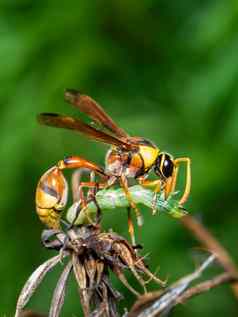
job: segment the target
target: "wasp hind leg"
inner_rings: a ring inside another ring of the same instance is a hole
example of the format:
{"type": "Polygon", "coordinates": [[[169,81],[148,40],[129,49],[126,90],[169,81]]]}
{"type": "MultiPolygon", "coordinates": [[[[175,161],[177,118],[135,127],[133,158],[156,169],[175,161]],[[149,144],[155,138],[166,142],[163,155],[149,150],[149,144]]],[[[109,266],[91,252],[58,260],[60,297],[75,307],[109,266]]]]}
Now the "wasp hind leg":
{"type": "MultiPolygon", "coordinates": [[[[89,188],[87,195],[87,202],[93,201],[96,207],[96,225],[100,224],[102,217],[102,212],[100,207],[97,201],[96,196],[98,190],[100,186],[100,184],[96,182],[95,181],[95,173],[93,170],[90,174],[90,182],[95,184],[93,187],[89,188]]],[[[101,183],[101,188],[104,187],[103,188],[107,187],[107,184],[103,185],[101,183]]]]}
{"type": "MultiPolygon", "coordinates": [[[[72,178],[72,183],[73,199],[76,203],[81,201],[81,205],[79,202],[78,206],[75,206],[76,210],[76,215],[75,219],[72,224],[74,224],[79,214],[82,209],[81,207],[86,208],[87,206],[87,201],[84,196],[83,187],[91,188],[96,186],[98,188],[103,188],[107,187],[107,180],[108,178],[104,172],[104,170],[95,164],[82,158],[78,156],[71,156],[57,162],[57,166],[59,170],[72,169],[78,169],[75,173],[72,178]],[[105,179],[102,183],[97,183],[93,181],[87,182],[81,182],[81,177],[84,170],[89,170],[87,171],[93,172],[105,179]]],[[[88,218],[89,222],[91,222],[89,216],[88,218]]]]}
{"type": "MultiPolygon", "coordinates": [[[[73,221],[73,225],[74,224],[83,208],[84,209],[86,210],[89,202],[93,201],[95,204],[97,209],[96,212],[96,224],[99,224],[101,220],[101,210],[96,199],[96,196],[98,189],[104,188],[108,186],[107,182],[102,183],[98,182],[95,181],[95,171],[90,170],[85,168],[79,168],[79,169],[75,171],[72,177],[72,182],[73,202],[74,200],[76,210],[75,211],[75,216],[73,221]],[[81,181],[84,172],[85,174],[86,172],[90,174],[90,181],[86,182],[81,181]],[[84,190],[83,192],[84,187],[88,189],[87,195],[85,198],[84,190]]],[[[92,224],[93,222],[89,214],[85,213],[87,217],[88,222],[92,224]]]]}

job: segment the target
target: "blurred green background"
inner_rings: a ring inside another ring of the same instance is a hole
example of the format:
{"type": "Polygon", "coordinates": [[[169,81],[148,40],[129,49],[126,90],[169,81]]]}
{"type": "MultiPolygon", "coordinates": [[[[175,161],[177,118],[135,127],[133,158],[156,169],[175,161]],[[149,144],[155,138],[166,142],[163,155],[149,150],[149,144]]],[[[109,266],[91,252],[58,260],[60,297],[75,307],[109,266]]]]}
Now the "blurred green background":
{"type": "MultiPolygon", "coordinates": [[[[133,135],[140,135],[153,140],[161,148],[177,157],[186,155],[192,158],[192,192],[187,208],[195,215],[215,234],[238,261],[237,241],[238,209],[237,205],[238,101],[238,1],[193,0],[103,1],[57,1],[9,0],[1,2],[0,25],[0,56],[1,152],[0,232],[1,249],[0,316],[13,316],[15,303],[20,290],[30,272],[54,253],[43,249],[40,243],[40,235],[43,228],[34,211],[34,192],[39,177],[50,167],[66,155],[77,154],[103,165],[104,157],[107,147],[70,132],[39,126],[36,121],[36,114],[43,111],[78,115],[77,111],[66,104],[63,99],[64,88],[77,88],[99,101],[121,127],[133,135]]],[[[193,250],[198,245],[177,221],[164,214],[152,218],[150,210],[141,208],[146,220],[141,235],[145,253],[149,252],[152,271],[159,265],[161,277],[169,276],[171,282],[194,269],[193,250]]],[[[238,316],[238,306],[229,287],[223,286],[205,295],[193,299],[183,306],[176,308],[170,316],[238,316]]],[[[30,304],[34,309],[47,312],[50,302],[52,291],[62,267],[59,267],[48,275],[42,286],[35,294],[30,304]]],[[[62,316],[80,316],[77,290],[74,281],[69,286],[62,316]]],[[[127,237],[126,213],[123,211],[104,217],[105,228],[112,228],[127,237]]],[[[130,306],[135,298],[116,281],[115,285],[126,297],[120,307],[130,306]]]]}

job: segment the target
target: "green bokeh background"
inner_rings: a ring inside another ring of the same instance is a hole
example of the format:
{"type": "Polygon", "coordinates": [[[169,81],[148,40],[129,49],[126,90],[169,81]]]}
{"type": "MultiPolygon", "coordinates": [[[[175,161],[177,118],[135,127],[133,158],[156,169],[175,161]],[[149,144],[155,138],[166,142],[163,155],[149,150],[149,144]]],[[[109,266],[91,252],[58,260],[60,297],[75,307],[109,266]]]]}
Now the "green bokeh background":
{"type": "MultiPolygon", "coordinates": [[[[237,241],[237,208],[238,100],[238,4],[236,0],[194,0],[102,1],[58,1],[8,0],[1,1],[0,24],[0,94],[1,116],[0,239],[1,243],[0,280],[0,316],[13,316],[17,296],[28,275],[53,253],[43,249],[40,243],[40,235],[43,228],[34,211],[34,194],[37,181],[42,173],[66,155],[77,154],[103,165],[106,147],[71,132],[39,126],[36,121],[36,114],[43,111],[78,115],[77,111],[66,104],[63,99],[63,92],[66,87],[77,88],[98,100],[119,124],[132,135],[140,135],[153,140],[162,149],[172,153],[177,157],[186,155],[192,157],[192,193],[187,207],[193,214],[198,216],[231,253],[234,259],[238,260],[237,241]]],[[[193,250],[198,245],[178,222],[163,214],[152,218],[150,210],[141,208],[146,220],[141,235],[145,253],[150,252],[151,270],[160,265],[160,276],[168,276],[173,281],[194,269],[193,250]]],[[[238,316],[238,306],[229,287],[223,286],[205,295],[195,298],[183,306],[176,308],[170,316],[238,316]]],[[[42,286],[33,297],[30,306],[39,311],[47,312],[55,283],[62,267],[49,274],[42,286]]],[[[77,290],[73,280],[69,286],[62,316],[80,316],[77,290]]],[[[112,228],[127,237],[126,214],[124,210],[104,217],[105,228],[112,228]]],[[[134,299],[116,280],[115,285],[126,297],[121,306],[130,307],[134,299]]]]}

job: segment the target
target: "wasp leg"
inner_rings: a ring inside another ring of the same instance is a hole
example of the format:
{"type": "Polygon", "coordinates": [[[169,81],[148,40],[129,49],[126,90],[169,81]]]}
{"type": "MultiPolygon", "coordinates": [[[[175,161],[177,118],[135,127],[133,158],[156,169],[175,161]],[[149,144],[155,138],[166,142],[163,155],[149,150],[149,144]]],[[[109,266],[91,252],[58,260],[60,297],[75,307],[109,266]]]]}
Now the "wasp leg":
{"type": "MultiPolygon", "coordinates": [[[[58,162],[58,166],[60,170],[66,169],[70,169],[77,168],[77,170],[73,173],[71,183],[72,187],[73,199],[74,203],[79,203],[76,207],[74,222],[70,225],[73,226],[78,216],[82,209],[86,208],[89,200],[89,195],[92,201],[92,197],[96,195],[96,189],[100,188],[104,188],[108,186],[107,180],[108,178],[104,172],[102,168],[99,167],[93,163],[77,156],[72,156],[58,162]],[[89,171],[90,175],[90,182],[81,182],[82,174],[89,171]],[[95,181],[95,173],[99,174],[101,177],[105,178],[105,182],[100,183],[95,181]],[[86,199],[83,190],[84,187],[89,188],[88,194],[86,199]],[[92,188],[92,190],[89,189],[92,188]]],[[[87,214],[89,223],[93,223],[92,219],[87,214]]],[[[97,215],[100,214],[99,207],[96,203],[98,211],[97,215]]]]}
{"type": "Polygon", "coordinates": [[[139,178],[139,184],[143,186],[144,187],[150,187],[154,188],[154,194],[152,202],[152,213],[153,215],[156,214],[157,210],[156,201],[157,203],[157,194],[161,191],[162,187],[162,181],[160,179],[154,180],[147,180],[143,178],[139,178]]]}
{"type": "MultiPolygon", "coordinates": [[[[123,189],[130,206],[128,207],[135,211],[136,219],[137,217],[137,222],[139,226],[142,226],[143,222],[143,219],[141,214],[139,210],[133,200],[129,191],[128,187],[128,183],[126,178],[123,174],[120,178],[120,182],[122,189],[123,189]]],[[[135,238],[133,222],[132,221],[130,212],[128,212],[128,229],[131,239],[133,245],[135,245],[135,238]]]]}
{"type": "Polygon", "coordinates": [[[80,201],[82,197],[82,194],[80,190],[79,189],[79,185],[80,187],[81,180],[83,173],[88,172],[88,170],[83,168],[78,168],[77,170],[73,172],[71,180],[71,184],[73,200],[74,203],[80,201]]]}
{"type": "MultiPolygon", "coordinates": [[[[82,204],[82,208],[86,208],[88,203],[88,202],[93,201],[95,204],[97,209],[96,212],[96,224],[99,224],[101,220],[102,213],[99,205],[96,199],[96,194],[99,188],[100,189],[105,188],[111,185],[107,182],[96,182],[95,179],[95,173],[94,171],[90,171],[86,169],[80,169],[74,173],[78,173],[77,174],[72,176],[75,178],[72,181],[73,192],[75,192],[75,198],[80,198],[78,199],[82,204]],[[83,182],[81,181],[82,173],[85,172],[90,172],[90,181],[88,182],[83,182]],[[88,198],[85,198],[83,190],[83,188],[88,188],[87,197],[88,198]]],[[[72,222],[74,223],[78,217],[79,214],[82,209],[81,208],[81,204],[80,203],[77,209],[76,208],[75,220],[72,222]]],[[[94,223],[88,214],[86,214],[90,223],[94,223]]]]}
{"type": "Polygon", "coordinates": [[[127,199],[129,203],[131,208],[135,211],[136,216],[138,225],[141,226],[142,226],[143,222],[143,219],[141,214],[135,203],[132,198],[128,187],[128,183],[127,179],[123,174],[120,178],[120,183],[125,193],[127,199]]]}
{"type": "MultiPolygon", "coordinates": [[[[100,186],[99,182],[98,184],[97,182],[94,187],[89,189],[87,195],[87,201],[94,201],[96,208],[97,208],[96,213],[96,224],[99,224],[101,222],[102,214],[101,209],[97,201],[96,196],[98,190],[100,186]]],[[[90,182],[95,182],[95,173],[93,170],[90,174],[90,182]]],[[[102,184],[101,185],[102,187],[102,184]]],[[[106,185],[105,186],[106,188],[106,185]]]]}
{"type": "Polygon", "coordinates": [[[173,174],[171,177],[167,178],[163,186],[165,199],[166,201],[168,197],[171,192],[173,192],[173,174]]]}
{"type": "Polygon", "coordinates": [[[93,221],[90,216],[86,211],[87,211],[87,205],[90,201],[94,201],[95,204],[97,209],[96,214],[96,223],[99,223],[101,219],[101,210],[96,200],[96,195],[98,188],[104,188],[108,186],[107,182],[103,183],[94,182],[88,181],[90,182],[81,182],[78,187],[78,191],[80,192],[80,199],[74,203],[76,207],[74,219],[72,223],[73,226],[78,217],[81,211],[81,210],[85,209],[85,214],[89,223],[93,224],[93,221]],[[91,191],[87,196],[87,200],[84,195],[83,188],[87,188],[91,189],[91,191]]]}
{"type": "Polygon", "coordinates": [[[161,184],[161,180],[160,179],[154,180],[148,180],[141,177],[142,178],[138,178],[139,184],[143,186],[144,187],[153,187],[151,188],[155,187],[155,189],[158,185],[159,187],[158,193],[159,192],[161,184]]]}
{"type": "Polygon", "coordinates": [[[127,207],[128,221],[128,231],[130,235],[132,244],[132,246],[135,246],[136,245],[135,234],[134,227],[131,215],[131,207],[127,207]]]}
{"type": "Polygon", "coordinates": [[[74,203],[80,201],[83,208],[87,206],[87,202],[89,198],[89,196],[91,197],[90,191],[91,193],[92,191],[93,193],[95,185],[94,187],[93,185],[93,191],[90,189],[92,186],[90,186],[91,183],[95,184],[95,175],[94,171],[91,171],[85,168],[78,168],[73,174],[71,180],[72,191],[73,197],[73,201],[74,203]],[[90,179],[89,184],[81,181],[83,174],[84,173],[90,174],[90,179]],[[89,189],[87,194],[87,198],[86,199],[83,191],[83,187],[88,187],[89,189]]]}
{"type": "Polygon", "coordinates": [[[189,196],[191,187],[191,159],[187,157],[182,157],[184,158],[178,158],[174,160],[175,168],[174,174],[173,174],[172,178],[171,191],[173,191],[175,190],[178,172],[179,167],[181,163],[185,163],[186,165],[186,182],[184,192],[181,198],[180,199],[179,203],[182,205],[186,202],[189,196]]]}
{"type": "MultiPolygon", "coordinates": [[[[72,182],[73,196],[76,201],[81,200],[83,208],[86,208],[87,204],[87,202],[84,196],[83,189],[83,187],[92,188],[104,188],[108,186],[107,180],[108,178],[104,172],[104,170],[95,164],[80,157],[76,156],[66,157],[65,159],[58,162],[58,166],[60,170],[67,169],[79,168],[78,169],[72,179],[72,182]],[[86,182],[82,182],[80,181],[82,174],[83,170],[88,170],[92,172],[94,172],[98,174],[102,177],[106,179],[104,183],[99,183],[94,181],[86,182]]],[[[80,211],[80,208],[78,208],[76,214],[75,221],[80,211]]],[[[99,211],[99,206],[98,209],[99,211]]]]}
{"type": "Polygon", "coordinates": [[[71,156],[59,161],[57,165],[60,170],[69,169],[82,168],[87,169],[96,173],[106,178],[107,177],[103,169],[95,164],[80,157],[76,156],[71,156]]]}

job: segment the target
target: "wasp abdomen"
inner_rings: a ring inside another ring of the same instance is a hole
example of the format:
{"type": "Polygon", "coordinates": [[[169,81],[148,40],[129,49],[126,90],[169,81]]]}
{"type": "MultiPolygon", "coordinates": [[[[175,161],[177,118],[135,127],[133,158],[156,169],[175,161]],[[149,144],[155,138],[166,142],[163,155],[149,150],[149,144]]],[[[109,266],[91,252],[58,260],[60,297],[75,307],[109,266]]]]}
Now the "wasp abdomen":
{"type": "Polygon", "coordinates": [[[40,220],[50,228],[57,229],[60,227],[60,215],[65,206],[67,201],[68,191],[68,186],[65,178],[62,172],[58,167],[55,166],[50,169],[41,177],[37,186],[36,195],[36,210],[40,220]]]}

